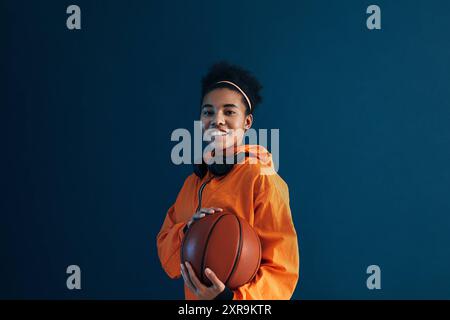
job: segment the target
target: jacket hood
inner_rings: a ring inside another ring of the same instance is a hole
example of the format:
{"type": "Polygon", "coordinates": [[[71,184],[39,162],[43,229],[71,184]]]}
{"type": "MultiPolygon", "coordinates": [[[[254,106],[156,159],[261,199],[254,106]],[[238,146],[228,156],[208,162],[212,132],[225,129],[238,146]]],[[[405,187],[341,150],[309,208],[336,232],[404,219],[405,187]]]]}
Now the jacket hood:
{"type": "MultiPolygon", "coordinates": [[[[233,146],[234,152],[231,153],[229,149],[224,151],[225,155],[232,154],[236,155],[244,152],[247,156],[243,162],[237,162],[237,164],[256,164],[260,166],[260,173],[264,175],[271,175],[276,173],[273,162],[272,156],[270,152],[264,147],[260,145],[250,145],[246,144],[246,145],[233,146]]],[[[208,161],[215,156],[211,154],[205,155],[204,160],[208,161]]]]}
{"type": "Polygon", "coordinates": [[[250,164],[258,163],[260,164],[262,169],[270,170],[274,170],[274,166],[272,156],[270,152],[264,147],[260,145],[242,145],[237,147],[237,153],[244,152],[249,154],[249,160],[248,160],[250,164]]]}

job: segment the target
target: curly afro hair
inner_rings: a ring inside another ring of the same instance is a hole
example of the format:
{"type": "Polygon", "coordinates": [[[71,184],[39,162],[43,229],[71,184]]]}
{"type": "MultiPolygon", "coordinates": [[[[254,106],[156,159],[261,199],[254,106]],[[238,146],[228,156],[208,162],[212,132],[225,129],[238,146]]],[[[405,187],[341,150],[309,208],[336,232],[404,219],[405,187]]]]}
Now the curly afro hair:
{"type": "Polygon", "coordinates": [[[256,107],[262,102],[262,98],[260,95],[260,91],[262,86],[258,80],[248,71],[236,65],[231,64],[225,61],[221,61],[211,66],[207,74],[202,79],[201,99],[203,100],[204,96],[216,88],[226,88],[238,92],[240,91],[232,85],[225,83],[216,84],[220,81],[231,81],[240,87],[248,97],[252,106],[252,110],[243,96],[241,97],[246,107],[246,115],[253,113],[256,107]]]}

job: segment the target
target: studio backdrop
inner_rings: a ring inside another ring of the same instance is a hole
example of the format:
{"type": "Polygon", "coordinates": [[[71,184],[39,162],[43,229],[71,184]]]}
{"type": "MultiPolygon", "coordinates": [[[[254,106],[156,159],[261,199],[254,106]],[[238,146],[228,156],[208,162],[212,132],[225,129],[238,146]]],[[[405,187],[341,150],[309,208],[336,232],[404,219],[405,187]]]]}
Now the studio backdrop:
{"type": "Polygon", "coordinates": [[[214,62],[225,60],[250,69],[263,85],[263,102],[254,113],[254,129],[279,129],[278,173],[288,184],[292,217],[297,232],[300,255],[299,280],[292,299],[450,299],[450,49],[450,1],[312,1],[136,1],[25,1],[0,0],[1,74],[0,123],[0,299],[184,299],[183,279],[171,280],[161,267],[155,241],[165,216],[188,175],[192,173],[192,165],[173,164],[171,133],[179,127],[194,132],[194,121],[199,119],[201,78],[214,62]],[[81,288],[67,287],[74,267],[81,275],[81,288]]]}

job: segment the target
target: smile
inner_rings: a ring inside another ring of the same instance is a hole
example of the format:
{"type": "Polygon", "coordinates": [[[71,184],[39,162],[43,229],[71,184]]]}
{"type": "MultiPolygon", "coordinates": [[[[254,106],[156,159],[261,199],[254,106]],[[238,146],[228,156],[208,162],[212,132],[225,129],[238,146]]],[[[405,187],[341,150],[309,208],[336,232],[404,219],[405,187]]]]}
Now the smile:
{"type": "Polygon", "coordinates": [[[225,136],[229,133],[227,132],[225,132],[217,130],[218,131],[215,131],[211,132],[211,137],[221,136],[225,136]]]}
{"type": "Polygon", "coordinates": [[[218,130],[213,130],[215,131],[211,131],[210,134],[211,137],[220,136],[225,136],[229,134],[229,132],[226,132],[218,130]]]}

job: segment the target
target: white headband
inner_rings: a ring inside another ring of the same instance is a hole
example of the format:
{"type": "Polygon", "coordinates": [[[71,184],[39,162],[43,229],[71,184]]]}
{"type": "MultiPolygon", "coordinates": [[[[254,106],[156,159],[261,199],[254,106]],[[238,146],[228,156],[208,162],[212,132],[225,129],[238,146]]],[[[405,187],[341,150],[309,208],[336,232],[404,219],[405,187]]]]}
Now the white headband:
{"type": "Polygon", "coordinates": [[[249,107],[251,111],[252,107],[250,100],[243,90],[237,85],[235,83],[228,81],[218,81],[220,82],[216,82],[216,84],[222,83],[226,83],[231,85],[238,89],[240,93],[244,96],[249,106],[249,107]]]}

